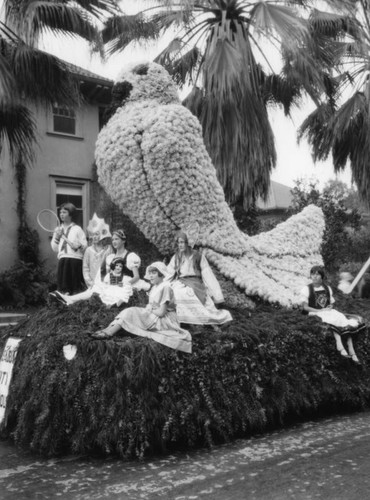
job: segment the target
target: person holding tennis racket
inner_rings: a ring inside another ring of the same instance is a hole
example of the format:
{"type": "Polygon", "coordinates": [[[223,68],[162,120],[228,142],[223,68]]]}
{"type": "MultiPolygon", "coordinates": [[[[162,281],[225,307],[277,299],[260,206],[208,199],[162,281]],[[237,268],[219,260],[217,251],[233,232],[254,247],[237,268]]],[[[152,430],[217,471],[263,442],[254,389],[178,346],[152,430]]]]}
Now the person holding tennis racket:
{"type": "Polygon", "coordinates": [[[76,207],[71,203],[65,203],[61,205],[59,215],[61,223],[54,231],[51,243],[52,250],[57,253],[58,257],[57,282],[57,290],[62,293],[72,295],[81,292],[85,287],[82,269],[82,264],[84,252],[87,246],[87,242],[85,234],[81,227],[74,223],[74,218],[76,214],[76,207]]]}

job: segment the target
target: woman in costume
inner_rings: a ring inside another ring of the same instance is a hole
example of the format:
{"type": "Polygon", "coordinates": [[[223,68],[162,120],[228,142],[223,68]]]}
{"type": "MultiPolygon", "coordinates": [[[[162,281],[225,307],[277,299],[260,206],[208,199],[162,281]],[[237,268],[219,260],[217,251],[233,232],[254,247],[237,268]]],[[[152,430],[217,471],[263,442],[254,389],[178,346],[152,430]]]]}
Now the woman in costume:
{"type": "Polygon", "coordinates": [[[74,219],[76,214],[76,207],[71,203],[65,203],[60,206],[59,216],[61,221],[61,226],[55,229],[51,242],[52,250],[58,254],[57,285],[57,291],[69,294],[74,294],[79,292],[85,288],[82,269],[82,263],[84,252],[87,246],[87,242],[86,237],[81,227],[74,223],[74,219]]]}
{"type": "Polygon", "coordinates": [[[113,249],[109,243],[111,236],[109,226],[105,223],[104,219],[100,219],[95,213],[93,217],[90,221],[87,229],[92,241],[92,245],[88,246],[84,254],[83,261],[83,274],[86,285],[89,289],[92,287],[98,274],[100,271],[102,263],[108,255],[113,254],[113,249]]]}
{"type": "Polygon", "coordinates": [[[177,318],[173,291],[168,281],[163,280],[168,274],[165,264],[161,262],[155,262],[146,269],[145,279],[149,280],[151,284],[151,288],[149,294],[149,303],[145,308],[139,307],[132,307],[124,309],[107,328],[92,335],[93,338],[104,339],[112,337],[122,329],[127,332],[138,336],[150,338],[155,341],[173,349],[179,350],[184,352],[191,353],[191,334],[186,330],[181,328],[177,318]]]}
{"type": "Polygon", "coordinates": [[[365,324],[362,318],[356,315],[346,315],[334,309],[333,305],[335,301],[331,287],[324,282],[325,276],[325,272],[323,266],[313,266],[310,271],[311,283],[301,290],[301,300],[304,313],[313,316],[317,316],[325,323],[329,324],[334,336],[336,343],[336,347],[341,356],[352,359],[355,363],[359,364],[360,362],[355,352],[353,344],[352,336],[365,328],[365,324]],[[342,339],[343,335],[347,337],[347,341],[348,353],[343,344],[342,339]]]}
{"type": "Polygon", "coordinates": [[[170,281],[175,297],[177,313],[180,323],[200,325],[220,325],[232,321],[232,317],[229,311],[215,308],[215,303],[220,303],[224,302],[223,295],[220,286],[205,257],[198,251],[193,249],[188,240],[186,233],[180,232],[177,236],[176,241],[178,249],[172,258],[168,266],[169,275],[166,279],[170,281]]]}

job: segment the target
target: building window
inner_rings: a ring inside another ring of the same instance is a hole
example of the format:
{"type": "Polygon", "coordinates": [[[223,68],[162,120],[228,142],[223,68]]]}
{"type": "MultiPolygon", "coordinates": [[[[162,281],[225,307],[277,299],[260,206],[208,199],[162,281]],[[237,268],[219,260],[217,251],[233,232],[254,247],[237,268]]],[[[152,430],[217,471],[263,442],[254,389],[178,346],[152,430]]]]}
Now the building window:
{"type": "Polygon", "coordinates": [[[60,206],[65,203],[73,203],[77,210],[74,222],[83,228],[87,226],[87,222],[89,218],[88,208],[89,206],[89,181],[85,180],[70,179],[64,178],[56,178],[52,177],[52,205],[59,216],[60,206]]]}
{"type": "Polygon", "coordinates": [[[66,107],[54,106],[53,109],[53,131],[57,133],[67,134],[72,135],[76,135],[76,114],[74,110],[66,107]]]}

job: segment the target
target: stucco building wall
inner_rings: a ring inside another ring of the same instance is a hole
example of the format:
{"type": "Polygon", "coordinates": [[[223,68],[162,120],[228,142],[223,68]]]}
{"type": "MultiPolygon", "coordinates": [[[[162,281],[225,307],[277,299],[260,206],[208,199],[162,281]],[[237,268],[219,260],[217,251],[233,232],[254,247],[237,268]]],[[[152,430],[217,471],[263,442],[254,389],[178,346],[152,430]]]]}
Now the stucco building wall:
{"type": "MultiPolygon", "coordinates": [[[[40,229],[36,221],[37,213],[44,208],[56,209],[56,183],[61,182],[73,182],[82,187],[84,195],[83,200],[84,205],[83,210],[84,217],[83,224],[85,229],[94,209],[91,197],[93,178],[93,169],[95,142],[99,131],[99,109],[97,105],[85,104],[80,108],[76,110],[76,137],[53,133],[52,112],[41,108],[34,110],[37,124],[38,144],[35,148],[36,156],[34,164],[28,168],[26,184],[26,208],[30,227],[37,229],[40,237],[40,245],[41,257],[46,260],[47,267],[52,268],[56,266],[56,256],[50,248],[51,235],[40,229]]],[[[17,195],[17,187],[13,169],[10,163],[5,146],[1,155],[0,190],[0,271],[10,268],[17,261],[17,237],[18,219],[16,211],[17,195]]]]}

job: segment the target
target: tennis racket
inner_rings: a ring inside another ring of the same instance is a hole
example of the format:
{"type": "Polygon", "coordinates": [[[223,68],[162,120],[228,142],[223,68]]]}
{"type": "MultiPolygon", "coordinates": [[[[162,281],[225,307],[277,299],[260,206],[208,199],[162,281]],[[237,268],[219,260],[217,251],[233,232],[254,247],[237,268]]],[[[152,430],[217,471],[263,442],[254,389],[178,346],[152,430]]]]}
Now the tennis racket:
{"type": "MultiPolygon", "coordinates": [[[[49,209],[42,209],[37,215],[37,221],[40,227],[47,232],[54,233],[55,229],[60,228],[61,226],[60,221],[56,213],[49,209]]],[[[73,244],[67,239],[65,235],[62,234],[61,236],[73,249],[73,244]]]]}

